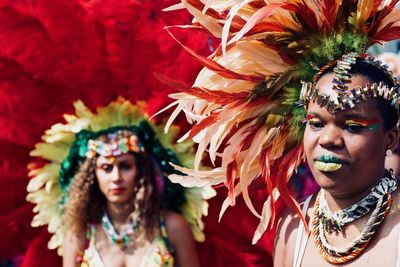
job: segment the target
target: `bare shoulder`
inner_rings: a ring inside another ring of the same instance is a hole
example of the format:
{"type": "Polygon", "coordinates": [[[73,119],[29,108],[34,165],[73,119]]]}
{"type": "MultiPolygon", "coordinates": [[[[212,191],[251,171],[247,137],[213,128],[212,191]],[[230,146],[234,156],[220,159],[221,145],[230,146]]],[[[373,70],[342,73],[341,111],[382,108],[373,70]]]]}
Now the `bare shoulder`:
{"type": "Polygon", "coordinates": [[[66,244],[67,245],[79,249],[77,248],[81,249],[84,248],[85,242],[85,237],[86,235],[84,231],[83,231],[79,233],[75,233],[71,231],[68,231],[65,237],[64,244],[64,248],[66,244]]]}
{"type": "Polygon", "coordinates": [[[65,237],[63,245],[63,266],[69,267],[70,266],[76,266],[76,260],[79,255],[81,255],[85,247],[85,233],[83,230],[82,232],[77,234],[71,231],[68,231],[65,237]]]}
{"type": "Polygon", "coordinates": [[[165,211],[164,213],[164,217],[167,233],[170,240],[172,244],[177,242],[181,239],[186,238],[193,238],[192,235],[191,230],[189,225],[182,215],[178,213],[170,211],[165,211]]]}
{"type": "MultiPolygon", "coordinates": [[[[297,232],[300,226],[303,227],[302,221],[298,214],[294,211],[288,208],[282,213],[282,214],[278,224],[275,237],[274,256],[274,266],[292,266],[293,262],[296,239],[297,232]]],[[[307,209],[307,218],[309,218],[311,214],[312,209],[312,205],[309,205],[307,209]]],[[[301,202],[300,205],[302,208],[305,202],[301,202]]]]}
{"type": "Polygon", "coordinates": [[[195,243],[191,229],[189,225],[183,217],[183,216],[177,213],[169,211],[165,211],[164,216],[168,237],[173,248],[174,248],[178,265],[182,267],[200,267],[200,265],[196,249],[195,243]]]}

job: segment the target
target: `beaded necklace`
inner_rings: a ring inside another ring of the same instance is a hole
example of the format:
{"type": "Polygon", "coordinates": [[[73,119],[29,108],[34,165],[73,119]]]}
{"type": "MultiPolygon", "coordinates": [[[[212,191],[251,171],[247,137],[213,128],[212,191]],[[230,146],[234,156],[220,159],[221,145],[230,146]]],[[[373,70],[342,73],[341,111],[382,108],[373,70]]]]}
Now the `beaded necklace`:
{"type": "Polygon", "coordinates": [[[384,177],[372,188],[370,193],[362,199],[356,203],[350,206],[338,211],[332,212],[329,208],[326,198],[325,192],[322,188],[320,192],[321,195],[319,207],[319,215],[323,225],[324,225],[324,230],[330,233],[335,232],[340,232],[345,225],[352,222],[357,219],[367,214],[376,207],[379,200],[388,192],[392,193],[397,189],[397,185],[396,181],[390,178],[384,177]]]}
{"type": "Polygon", "coordinates": [[[132,234],[138,229],[138,222],[137,220],[133,221],[127,231],[125,232],[118,233],[111,221],[109,217],[107,212],[104,212],[103,216],[102,217],[102,226],[104,231],[111,242],[117,245],[122,249],[125,249],[131,239],[132,234]]]}
{"type": "MultiPolygon", "coordinates": [[[[322,190],[318,194],[314,207],[311,231],[315,244],[323,258],[327,261],[333,264],[340,264],[348,262],[352,260],[362,253],[368,245],[371,239],[389,212],[391,207],[392,201],[391,193],[397,189],[397,182],[389,178],[385,177],[375,186],[371,189],[371,193],[365,198],[362,200],[373,198],[368,196],[373,195],[376,200],[370,217],[364,226],[359,236],[353,240],[350,244],[343,248],[336,247],[329,244],[326,239],[325,230],[327,229],[326,222],[322,217],[333,216],[324,214],[326,209],[321,208],[322,190]]],[[[347,213],[346,219],[344,225],[353,221],[369,212],[371,208],[366,212],[357,213],[357,216],[347,213]]],[[[345,212],[356,210],[352,204],[345,212]]],[[[344,223],[343,221],[334,223],[338,224],[344,223]]],[[[359,201],[355,205],[360,203],[359,201]]]]}

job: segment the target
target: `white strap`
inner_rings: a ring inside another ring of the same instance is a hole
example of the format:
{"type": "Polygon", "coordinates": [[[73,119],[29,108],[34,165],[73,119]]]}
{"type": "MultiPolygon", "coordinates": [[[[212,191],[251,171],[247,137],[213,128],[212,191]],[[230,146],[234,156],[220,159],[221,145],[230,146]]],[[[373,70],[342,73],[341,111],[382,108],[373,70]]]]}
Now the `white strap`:
{"type": "Polygon", "coordinates": [[[398,240],[398,249],[397,262],[396,267],[400,267],[400,233],[399,231],[398,240]]]}
{"type": "MultiPolygon", "coordinates": [[[[293,267],[300,267],[301,262],[304,254],[308,238],[307,232],[305,230],[305,226],[301,219],[300,221],[297,234],[295,249],[294,261],[293,262],[293,267]]],[[[302,213],[305,219],[307,215],[307,210],[310,202],[312,198],[311,194],[305,201],[303,205],[302,212],[302,213]]]]}

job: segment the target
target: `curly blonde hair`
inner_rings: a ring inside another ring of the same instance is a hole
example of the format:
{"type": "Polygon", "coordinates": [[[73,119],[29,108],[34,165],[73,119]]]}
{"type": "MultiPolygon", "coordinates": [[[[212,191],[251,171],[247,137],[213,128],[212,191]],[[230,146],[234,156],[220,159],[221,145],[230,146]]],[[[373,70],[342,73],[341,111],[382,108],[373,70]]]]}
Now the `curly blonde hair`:
{"type": "MultiPolygon", "coordinates": [[[[100,190],[95,172],[98,156],[91,158],[87,158],[80,167],[69,189],[68,200],[66,204],[63,219],[64,223],[69,226],[71,231],[77,235],[82,234],[90,223],[96,224],[100,223],[105,210],[106,198],[100,190]]],[[[145,153],[133,153],[136,160],[136,166],[138,170],[135,180],[134,187],[135,196],[132,200],[134,209],[130,216],[131,219],[138,222],[139,231],[142,230],[148,239],[152,239],[154,235],[159,229],[160,224],[161,192],[158,192],[156,183],[156,165],[149,155],[145,153]]],[[[106,137],[102,135],[99,139],[103,141],[106,137]]]]}

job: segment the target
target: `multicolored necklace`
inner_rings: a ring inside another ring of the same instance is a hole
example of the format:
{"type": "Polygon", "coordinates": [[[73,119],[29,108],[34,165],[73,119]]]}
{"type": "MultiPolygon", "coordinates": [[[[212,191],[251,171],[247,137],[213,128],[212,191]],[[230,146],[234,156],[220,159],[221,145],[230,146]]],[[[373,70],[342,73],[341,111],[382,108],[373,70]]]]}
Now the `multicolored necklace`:
{"type": "MultiPolygon", "coordinates": [[[[329,244],[326,238],[325,232],[327,228],[326,221],[321,218],[328,216],[324,214],[324,209],[321,208],[322,190],[319,193],[315,202],[312,220],[311,234],[313,237],[315,244],[323,258],[327,261],[333,264],[342,264],[351,261],[363,252],[368,245],[371,239],[389,212],[391,207],[392,201],[391,193],[397,189],[397,182],[390,178],[384,177],[377,185],[373,187],[370,194],[364,199],[349,207],[346,212],[357,210],[354,205],[365,203],[363,201],[372,195],[376,200],[370,217],[364,226],[359,236],[352,241],[349,245],[343,248],[335,247],[329,244]]],[[[371,211],[371,208],[366,212],[357,213],[357,217],[351,213],[346,215],[338,218],[346,218],[345,223],[343,221],[335,222],[333,224],[342,224],[344,225],[353,221],[371,211]]]]}
{"type": "Polygon", "coordinates": [[[357,219],[367,214],[376,207],[378,202],[385,194],[394,192],[397,188],[397,182],[392,178],[384,177],[372,188],[370,193],[362,199],[356,203],[348,207],[338,211],[333,212],[330,210],[326,199],[325,192],[322,188],[320,192],[321,195],[319,207],[319,214],[321,222],[324,226],[324,230],[330,233],[335,232],[340,232],[345,225],[352,222],[357,219]]]}
{"type": "Polygon", "coordinates": [[[122,249],[125,249],[131,239],[132,234],[138,229],[138,221],[133,221],[127,231],[125,232],[118,233],[111,221],[109,217],[107,212],[105,211],[102,217],[102,226],[104,231],[111,242],[117,245],[122,249]]]}

